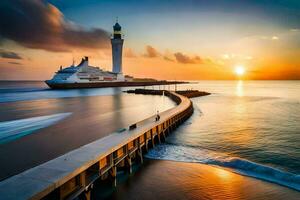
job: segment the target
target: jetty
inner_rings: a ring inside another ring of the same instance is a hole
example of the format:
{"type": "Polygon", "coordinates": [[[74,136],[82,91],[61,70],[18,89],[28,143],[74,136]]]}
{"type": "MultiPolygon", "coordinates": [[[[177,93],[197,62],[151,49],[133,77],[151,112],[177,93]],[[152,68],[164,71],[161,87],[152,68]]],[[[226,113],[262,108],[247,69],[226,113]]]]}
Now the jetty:
{"type": "Polygon", "coordinates": [[[143,162],[143,152],[147,152],[149,148],[153,148],[157,143],[161,143],[172,131],[193,114],[193,105],[190,99],[174,92],[167,91],[163,91],[164,94],[176,102],[177,106],[160,113],[159,112],[160,120],[156,119],[156,115],[150,117],[98,140],[74,150],[54,159],[11,177],[0,182],[0,198],[5,200],[44,199],[73,199],[79,197],[79,199],[90,199],[93,183],[98,180],[110,179],[113,185],[117,185],[117,171],[126,169],[130,174],[132,171],[132,162],[143,162]]]}
{"type": "MultiPolygon", "coordinates": [[[[204,92],[206,91],[192,90],[179,90],[174,92],[176,92],[176,93],[184,96],[189,98],[193,98],[198,97],[210,95],[212,93],[204,92]]],[[[131,90],[124,91],[124,92],[129,93],[139,94],[148,95],[162,95],[167,92],[168,92],[167,90],[163,90],[147,89],[135,89],[131,90]]]]}

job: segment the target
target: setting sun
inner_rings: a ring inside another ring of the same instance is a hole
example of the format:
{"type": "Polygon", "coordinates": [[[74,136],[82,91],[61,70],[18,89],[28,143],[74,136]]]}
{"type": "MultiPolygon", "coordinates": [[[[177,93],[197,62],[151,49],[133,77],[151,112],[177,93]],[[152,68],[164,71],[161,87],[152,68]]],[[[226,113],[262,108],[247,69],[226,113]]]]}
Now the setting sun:
{"type": "Polygon", "coordinates": [[[236,66],[235,69],[235,74],[239,76],[240,76],[244,75],[245,71],[245,70],[244,66],[236,66]]]}

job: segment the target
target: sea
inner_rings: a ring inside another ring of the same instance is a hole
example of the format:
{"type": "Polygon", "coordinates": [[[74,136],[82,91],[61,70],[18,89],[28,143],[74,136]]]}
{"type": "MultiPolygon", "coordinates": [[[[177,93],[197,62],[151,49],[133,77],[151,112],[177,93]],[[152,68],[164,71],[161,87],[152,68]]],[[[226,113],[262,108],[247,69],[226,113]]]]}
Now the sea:
{"type": "MultiPolygon", "coordinates": [[[[168,137],[166,142],[149,151],[145,156],[149,159],[214,166],[242,175],[286,187],[296,191],[300,191],[300,81],[252,81],[236,80],[234,81],[195,81],[189,84],[162,86],[148,86],[149,89],[165,89],[169,90],[194,89],[210,92],[209,96],[193,98],[194,114],[168,137]]],[[[128,94],[123,92],[126,88],[81,89],[63,90],[51,90],[42,81],[0,81],[0,179],[6,178],[93,141],[154,114],[157,110],[164,111],[176,105],[166,97],[128,94]]]]}

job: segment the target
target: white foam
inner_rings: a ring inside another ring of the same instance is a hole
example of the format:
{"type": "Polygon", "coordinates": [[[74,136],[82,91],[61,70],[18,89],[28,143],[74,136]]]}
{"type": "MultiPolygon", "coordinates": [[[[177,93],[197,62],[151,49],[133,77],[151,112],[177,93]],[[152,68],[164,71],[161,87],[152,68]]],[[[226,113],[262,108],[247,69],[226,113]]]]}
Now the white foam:
{"type": "Polygon", "coordinates": [[[24,136],[32,133],[37,130],[51,125],[71,115],[71,113],[60,113],[56,114],[50,115],[35,117],[29,118],[16,120],[0,122],[0,143],[4,143],[24,136]]]}
{"type": "Polygon", "coordinates": [[[162,144],[164,145],[159,145],[155,148],[150,150],[146,156],[147,157],[153,159],[169,160],[173,161],[190,162],[200,163],[214,165],[229,168],[233,171],[240,174],[253,177],[275,183],[294,189],[300,191],[300,176],[298,175],[287,172],[268,166],[260,164],[243,159],[235,157],[231,157],[225,154],[217,153],[209,150],[183,146],[174,145],[166,144],[162,144]]]}

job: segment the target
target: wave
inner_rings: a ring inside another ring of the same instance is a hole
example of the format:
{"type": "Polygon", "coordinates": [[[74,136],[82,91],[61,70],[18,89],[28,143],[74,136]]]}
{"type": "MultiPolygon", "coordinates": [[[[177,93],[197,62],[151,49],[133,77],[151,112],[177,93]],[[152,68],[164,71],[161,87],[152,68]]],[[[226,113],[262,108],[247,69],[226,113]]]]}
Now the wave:
{"type": "Polygon", "coordinates": [[[300,175],[298,175],[280,170],[272,167],[260,164],[244,159],[236,157],[232,157],[226,154],[221,153],[217,153],[213,151],[205,149],[202,149],[177,145],[163,144],[164,145],[159,145],[153,149],[152,149],[145,155],[147,158],[154,159],[167,160],[185,162],[190,162],[206,164],[218,166],[228,168],[233,172],[267,181],[282,185],[296,190],[300,191],[300,175]]]}
{"type": "Polygon", "coordinates": [[[70,113],[59,113],[57,114],[49,115],[16,120],[1,122],[0,123],[0,144],[8,142],[19,138],[30,134],[39,129],[44,128],[51,125],[56,123],[72,114],[70,113]]]}

